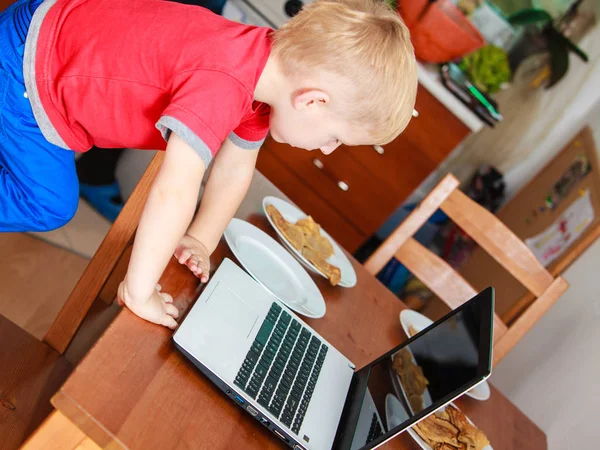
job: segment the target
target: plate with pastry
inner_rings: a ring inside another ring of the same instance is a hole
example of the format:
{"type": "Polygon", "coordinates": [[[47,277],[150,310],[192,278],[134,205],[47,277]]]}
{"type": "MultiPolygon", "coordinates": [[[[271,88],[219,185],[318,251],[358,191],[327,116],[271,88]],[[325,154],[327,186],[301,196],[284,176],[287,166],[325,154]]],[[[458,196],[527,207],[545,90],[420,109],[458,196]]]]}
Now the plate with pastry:
{"type": "MultiPolygon", "coordinates": [[[[411,337],[433,324],[433,321],[419,312],[410,309],[406,309],[400,312],[400,324],[407,337],[411,337]]],[[[489,399],[491,395],[490,385],[485,380],[464,394],[477,400],[484,401],[489,399]]]]}
{"type": "Polygon", "coordinates": [[[408,433],[420,446],[423,450],[493,450],[485,433],[481,430],[461,411],[452,403],[450,403],[408,429],[408,433]]]}
{"type": "Polygon", "coordinates": [[[268,196],[263,199],[263,209],[268,220],[284,244],[296,258],[300,260],[306,267],[328,279],[333,286],[339,286],[349,288],[355,286],[357,281],[356,273],[350,261],[338,244],[312,218],[290,203],[276,197],[268,196]]]}
{"type": "Polygon", "coordinates": [[[255,226],[245,221],[234,218],[226,228],[224,235],[226,241],[235,256],[241,264],[253,278],[291,309],[304,316],[312,318],[319,318],[325,316],[326,306],[323,296],[314,281],[303,267],[285,248],[269,235],[255,226]]]}

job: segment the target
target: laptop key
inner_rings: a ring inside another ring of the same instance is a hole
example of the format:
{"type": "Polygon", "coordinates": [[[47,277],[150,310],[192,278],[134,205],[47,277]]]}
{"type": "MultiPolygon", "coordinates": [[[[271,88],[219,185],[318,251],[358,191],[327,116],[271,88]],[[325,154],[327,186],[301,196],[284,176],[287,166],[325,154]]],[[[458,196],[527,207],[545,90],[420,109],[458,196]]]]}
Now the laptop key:
{"type": "Polygon", "coordinates": [[[291,386],[293,382],[294,376],[292,372],[286,371],[283,375],[281,381],[283,383],[287,386],[291,386]]]}
{"type": "Polygon", "coordinates": [[[263,346],[258,343],[255,340],[253,344],[252,343],[251,351],[258,355],[261,353],[263,346]]]}
{"type": "Polygon", "coordinates": [[[259,354],[255,352],[255,351],[251,349],[247,354],[245,359],[245,363],[246,362],[253,364],[256,363],[259,357],[259,354]]]}
{"type": "Polygon", "coordinates": [[[273,395],[273,392],[271,391],[267,391],[264,389],[260,392],[259,399],[261,398],[263,399],[265,408],[267,408],[270,402],[273,395]]]}
{"type": "Polygon", "coordinates": [[[277,381],[281,378],[282,372],[279,370],[274,366],[272,366],[268,374],[268,377],[270,377],[277,381]]]}
{"type": "Polygon", "coordinates": [[[274,326],[273,323],[272,323],[268,321],[264,321],[255,339],[257,342],[264,346],[266,344],[270,334],[274,326]]]}
{"type": "Polygon", "coordinates": [[[289,409],[294,414],[299,404],[299,399],[293,395],[289,395],[286,405],[286,409],[289,409]]]}
{"type": "Polygon", "coordinates": [[[263,387],[263,391],[264,390],[271,392],[271,394],[274,392],[277,384],[277,381],[274,379],[270,377],[267,377],[265,380],[263,387]]]}
{"type": "Polygon", "coordinates": [[[296,385],[297,386],[293,386],[290,392],[290,396],[294,397],[298,403],[301,400],[303,392],[303,389],[300,387],[296,385]]]}
{"type": "Polygon", "coordinates": [[[269,401],[265,397],[259,396],[257,403],[258,403],[262,406],[266,408],[268,408],[268,405],[269,401]]]}
{"type": "Polygon", "coordinates": [[[283,403],[285,400],[285,395],[284,395],[282,390],[278,389],[274,395],[272,400],[274,404],[283,404],[283,403]]]}
{"type": "Polygon", "coordinates": [[[262,365],[260,364],[256,366],[255,374],[259,380],[263,381],[265,377],[268,369],[262,365]]]}
{"type": "Polygon", "coordinates": [[[249,385],[245,390],[246,393],[253,399],[255,399],[258,393],[258,388],[253,385],[249,385]]]}

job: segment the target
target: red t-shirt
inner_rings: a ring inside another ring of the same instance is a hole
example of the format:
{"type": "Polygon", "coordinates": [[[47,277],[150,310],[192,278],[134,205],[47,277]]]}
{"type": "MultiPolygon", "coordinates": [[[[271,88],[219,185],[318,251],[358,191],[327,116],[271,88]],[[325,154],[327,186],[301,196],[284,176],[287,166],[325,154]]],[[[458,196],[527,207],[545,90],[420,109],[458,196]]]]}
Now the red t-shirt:
{"type": "Polygon", "coordinates": [[[270,29],[231,22],[203,8],[159,0],[46,0],[36,11],[28,35],[25,53],[24,72],[28,94],[38,123],[46,138],[57,145],[78,151],[86,151],[93,145],[106,148],[123,147],[146,149],[164,149],[167,136],[172,130],[189,143],[207,164],[228,136],[239,146],[250,149],[259,148],[268,131],[269,106],[253,100],[254,90],[270,53],[270,29]]]}

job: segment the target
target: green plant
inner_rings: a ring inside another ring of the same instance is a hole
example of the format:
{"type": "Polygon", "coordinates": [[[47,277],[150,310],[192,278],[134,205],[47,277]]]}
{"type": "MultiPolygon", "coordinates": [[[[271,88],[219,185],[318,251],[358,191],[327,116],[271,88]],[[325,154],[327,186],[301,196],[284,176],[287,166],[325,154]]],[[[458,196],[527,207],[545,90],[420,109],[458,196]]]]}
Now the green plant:
{"type": "MultiPolygon", "coordinates": [[[[571,51],[585,62],[588,62],[588,56],[575,44],[559,31],[558,24],[561,20],[555,21],[549,13],[542,9],[532,8],[519,11],[509,17],[508,20],[513,26],[534,26],[538,28],[541,36],[545,42],[546,48],[550,56],[550,79],[546,88],[550,88],[560,81],[567,73],[569,66],[569,54],[571,51]]],[[[577,0],[567,13],[572,16],[581,2],[577,0]]]]}
{"type": "Polygon", "coordinates": [[[503,83],[508,82],[511,77],[511,71],[506,53],[500,48],[492,45],[488,45],[464,57],[459,66],[467,74],[475,86],[479,89],[489,93],[494,93],[498,91],[503,83]]]}

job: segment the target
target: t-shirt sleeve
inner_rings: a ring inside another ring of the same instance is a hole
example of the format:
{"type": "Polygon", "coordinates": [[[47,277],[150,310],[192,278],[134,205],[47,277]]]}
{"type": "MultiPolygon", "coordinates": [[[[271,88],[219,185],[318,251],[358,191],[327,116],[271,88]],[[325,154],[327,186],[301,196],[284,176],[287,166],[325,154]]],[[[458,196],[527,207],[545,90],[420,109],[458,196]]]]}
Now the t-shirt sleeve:
{"type": "Polygon", "coordinates": [[[221,72],[206,70],[196,70],[177,75],[174,79],[171,99],[156,125],[167,141],[171,132],[175,133],[192,147],[202,159],[206,166],[210,163],[224,141],[234,129],[238,128],[242,119],[250,107],[252,95],[241,83],[234,78],[221,72]]]}
{"type": "Polygon", "coordinates": [[[249,116],[244,118],[240,125],[231,132],[229,136],[230,140],[236,145],[241,148],[251,150],[259,149],[263,143],[269,131],[269,124],[270,106],[264,103],[258,103],[249,116]]]}

